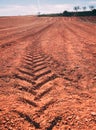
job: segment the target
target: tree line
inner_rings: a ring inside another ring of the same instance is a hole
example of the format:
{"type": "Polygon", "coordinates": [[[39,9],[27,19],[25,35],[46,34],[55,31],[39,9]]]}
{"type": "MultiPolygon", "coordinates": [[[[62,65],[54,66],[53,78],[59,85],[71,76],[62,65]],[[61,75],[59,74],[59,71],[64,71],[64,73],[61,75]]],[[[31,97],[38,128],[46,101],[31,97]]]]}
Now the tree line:
{"type": "MultiPolygon", "coordinates": [[[[84,12],[85,10],[86,12],[87,8],[86,6],[80,7],[81,6],[76,6],[72,9],[76,11],[83,9],[84,12]]],[[[95,9],[96,8],[92,5],[91,5],[88,7],[91,11],[95,9]]]]}
{"type": "Polygon", "coordinates": [[[65,10],[63,13],[49,14],[43,14],[38,16],[52,16],[50,17],[59,16],[96,16],[96,10],[94,6],[92,5],[88,6],[90,7],[83,6],[83,7],[78,6],[74,6],[73,9],[75,11],[69,11],[65,10]],[[87,11],[87,8],[91,10],[87,11]]]}

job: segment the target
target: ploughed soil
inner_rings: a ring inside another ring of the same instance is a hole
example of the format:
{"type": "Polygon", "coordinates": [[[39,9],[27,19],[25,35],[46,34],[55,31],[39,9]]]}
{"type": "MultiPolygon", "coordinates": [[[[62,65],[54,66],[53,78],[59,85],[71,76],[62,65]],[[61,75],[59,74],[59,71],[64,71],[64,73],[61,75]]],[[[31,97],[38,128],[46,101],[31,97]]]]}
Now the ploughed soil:
{"type": "Polygon", "coordinates": [[[21,17],[1,17],[0,20],[0,130],[96,130],[96,24],[91,21],[74,18],[61,18],[57,17],[51,18],[27,16],[21,17]]]}

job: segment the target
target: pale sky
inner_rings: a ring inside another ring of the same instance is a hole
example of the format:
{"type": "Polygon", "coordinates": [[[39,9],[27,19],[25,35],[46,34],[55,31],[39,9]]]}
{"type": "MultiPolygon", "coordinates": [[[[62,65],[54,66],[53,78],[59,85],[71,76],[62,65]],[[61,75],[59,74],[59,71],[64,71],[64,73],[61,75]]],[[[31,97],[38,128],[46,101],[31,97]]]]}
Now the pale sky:
{"type": "MultiPolygon", "coordinates": [[[[20,15],[31,15],[36,14],[40,11],[42,14],[45,13],[61,13],[65,10],[72,11],[74,6],[80,6],[82,8],[84,6],[89,7],[89,5],[93,5],[96,9],[96,0],[0,0],[0,16],[5,16],[20,15]]],[[[87,9],[88,11],[88,8],[87,9]]]]}

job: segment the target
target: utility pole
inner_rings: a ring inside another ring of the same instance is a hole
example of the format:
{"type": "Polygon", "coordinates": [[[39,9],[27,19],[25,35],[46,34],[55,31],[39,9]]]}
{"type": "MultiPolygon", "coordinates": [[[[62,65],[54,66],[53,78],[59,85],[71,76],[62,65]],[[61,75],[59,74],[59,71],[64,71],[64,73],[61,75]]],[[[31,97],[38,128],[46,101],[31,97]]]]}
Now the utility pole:
{"type": "Polygon", "coordinates": [[[40,15],[40,2],[41,1],[37,0],[38,8],[38,15],[40,15]]]}

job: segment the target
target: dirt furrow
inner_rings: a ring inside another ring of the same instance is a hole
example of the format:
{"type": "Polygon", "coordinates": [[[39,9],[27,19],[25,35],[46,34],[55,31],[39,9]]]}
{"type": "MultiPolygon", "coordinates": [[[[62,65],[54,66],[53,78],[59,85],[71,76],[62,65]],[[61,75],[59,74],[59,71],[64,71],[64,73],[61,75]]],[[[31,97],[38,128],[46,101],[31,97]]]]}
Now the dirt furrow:
{"type": "Polygon", "coordinates": [[[22,17],[4,18],[0,18],[0,23],[3,23],[0,25],[2,36],[1,34],[0,55],[0,118],[0,130],[72,130],[91,130],[96,130],[96,114],[95,110],[96,106],[96,78],[95,61],[96,63],[95,55],[96,51],[95,46],[95,33],[91,27],[95,28],[95,24],[91,24],[80,21],[79,18],[73,17],[56,17],[52,17],[34,18],[31,16],[26,16],[22,17]],[[9,24],[8,20],[11,22],[9,24]],[[4,19],[4,23],[2,22],[4,19]]]}

